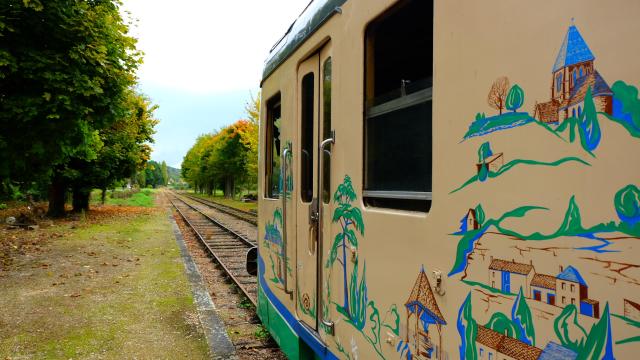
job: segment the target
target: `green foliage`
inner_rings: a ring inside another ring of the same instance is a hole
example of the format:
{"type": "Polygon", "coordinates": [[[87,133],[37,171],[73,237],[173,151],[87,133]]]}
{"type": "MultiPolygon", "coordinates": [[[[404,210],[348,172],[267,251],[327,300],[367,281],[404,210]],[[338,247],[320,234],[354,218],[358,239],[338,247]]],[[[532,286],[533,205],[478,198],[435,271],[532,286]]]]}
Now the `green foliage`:
{"type": "Polygon", "coordinates": [[[490,319],[485,326],[486,327],[495,331],[513,338],[517,338],[517,334],[518,332],[516,324],[506,315],[499,312],[497,312],[492,315],[490,319]]]}
{"type": "Polygon", "coordinates": [[[478,149],[478,163],[484,163],[485,159],[493,155],[490,144],[489,142],[484,142],[478,149]]]}
{"type": "Polygon", "coordinates": [[[0,46],[0,97],[0,129],[0,152],[19,155],[0,158],[0,178],[9,179],[23,188],[31,187],[33,183],[44,184],[53,183],[62,202],[50,200],[50,205],[64,212],[64,191],[70,186],[86,195],[90,190],[89,184],[106,181],[126,166],[115,162],[128,157],[125,153],[138,150],[121,144],[121,130],[132,116],[133,87],[136,82],[135,72],[141,61],[141,55],[136,49],[136,40],[128,35],[128,26],[120,15],[120,2],[115,0],[94,1],[39,0],[5,1],[0,6],[0,35],[2,39],[0,46]]]}
{"type": "Polygon", "coordinates": [[[506,98],[505,105],[506,109],[510,110],[514,112],[518,110],[523,105],[524,101],[524,92],[521,87],[517,85],[512,86],[508,93],[506,98]]]}
{"type": "Polygon", "coordinates": [[[481,204],[478,204],[475,209],[476,216],[476,220],[478,223],[481,227],[485,220],[485,213],[481,204]]]}
{"type": "Polygon", "coordinates": [[[535,328],[531,311],[527,303],[526,298],[523,293],[522,287],[520,287],[519,292],[514,302],[512,310],[512,320],[514,325],[516,325],[516,335],[515,337],[532,346],[535,346],[535,328]]]}
{"type": "Polygon", "coordinates": [[[581,144],[583,148],[588,151],[594,150],[598,147],[601,137],[601,131],[594,102],[593,100],[591,87],[588,87],[584,100],[584,110],[580,116],[581,126],[579,127],[580,131],[581,144]]]}
{"type": "Polygon", "coordinates": [[[577,360],[599,359],[612,360],[614,359],[612,346],[613,342],[611,334],[611,325],[609,305],[607,302],[601,319],[597,323],[593,325],[582,348],[578,353],[577,360]]]}
{"type": "Polygon", "coordinates": [[[216,188],[221,187],[226,197],[232,197],[236,192],[235,187],[239,185],[246,190],[254,190],[257,186],[259,118],[260,106],[260,94],[246,104],[245,109],[248,120],[240,120],[215,132],[200,136],[184,158],[181,166],[182,178],[193,188],[197,191],[213,194],[216,188]]]}
{"type": "Polygon", "coordinates": [[[458,322],[457,327],[463,344],[460,347],[460,359],[471,360],[478,360],[478,354],[476,345],[476,341],[478,329],[477,323],[473,316],[471,300],[471,293],[469,293],[461,307],[458,316],[458,322]]]}
{"type": "Polygon", "coordinates": [[[256,331],[254,333],[255,337],[261,340],[265,340],[269,338],[270,336],[268,329],[263,325],[260,325],[256,331]]]}
{"type": "Polygon", "coordinates": [[[579,324],[578,317],[578,311],[575,305],[569,303],[556,318],[554,321],[554,330],[558,339],[563,346],[578,352],[584,345],[585,339],[587,336],[585,329],[579,324]]]}
{"type": "Polygon", "coordinates": [[[640,221],[640,189],[636,186],[632,184],[629,184],[617,192],[614,198],[614,206],[619,218],[624,222],[630,225],[634,225],[640,221]]]}
{"type": "MultiPolygon", "coordinates": [[[[615,99],[619,100],[622,104],[622,111],[631,115],[631,123],[621,122],[632,135],[636,137],[640,137],[640,100],[638,97],[638,89],[632,85],[628,85],[622,81],[616,81],[611,88],[614,94],[615,99]]],[[[615,120],[619,122],[621,120],[615,120]]]]}

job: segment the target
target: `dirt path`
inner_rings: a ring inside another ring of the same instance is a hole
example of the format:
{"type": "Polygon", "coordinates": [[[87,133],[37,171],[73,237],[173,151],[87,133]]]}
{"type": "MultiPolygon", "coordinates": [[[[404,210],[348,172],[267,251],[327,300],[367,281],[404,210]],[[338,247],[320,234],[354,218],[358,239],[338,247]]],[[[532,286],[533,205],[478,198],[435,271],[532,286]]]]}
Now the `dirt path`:
{"type": "Polygon", "coordinates": [[[0,229],[0,330],[0,359],[35,359],[58,358],[107,359],[138,358],[176,359],[180,358],[203,359],[208,357],[208,348],[198,322],[189,284],[184,273],[184,267],[164,209],[133,208],[108,206],[98,208],[85,216],[45,224],[35,231],[0,229]]]}

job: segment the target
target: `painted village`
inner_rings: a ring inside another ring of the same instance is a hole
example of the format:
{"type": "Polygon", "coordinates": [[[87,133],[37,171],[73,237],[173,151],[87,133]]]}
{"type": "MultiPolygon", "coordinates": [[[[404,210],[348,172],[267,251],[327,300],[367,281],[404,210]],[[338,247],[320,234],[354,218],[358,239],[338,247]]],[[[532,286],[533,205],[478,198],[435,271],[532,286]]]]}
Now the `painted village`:
{"type": "MultiPolygon", "coordinates": [[[[621,338],[615,333],[637,334],[640,327],[640,301],[628,287],[640,285],[640,263],[626,263],[622,249],[632,249],[640,238],[639,219],[629,219],[618,212],[620,223],[606,219],[599,225],[581,223],[579,204],[571,197],[564,219],[548,217],[547,221],[560,227],[552,234],[521,234],[516,230],[518,222],[526,222],[528,212],[545,210],[535,206],[524,206],[504,215],[486,213],[480,203],[461,215],[460,230],[452,235],[460,236],[458,256],[449,276],[454,276],[470,287],[469,295],[460,308],[456,325],[461,341],[459,358],[492,360],[503,359],[531,360],[540,359],[583,359],[598,358],[615,359],[612,346],[640,341],[640,337],[621,338]],[[513,219],[509,228],[501,223],[508,218],[513,219]],[[536,328],[554,331],[534,332],[536,328]]],[[[574,136],[574,127],[580,137],[583,149],[593,157],[601,136],[596,113],[622,125],[633,135],[640,130],[631,125],[616,94],[597,70],[594,55],[575,25],[570,24],[551,71],[550,100],[536,101],[532,115],[517,111],[522,104],[523,91],[514,85],[504,107],[513,111],[490,118],[479,113],[464,139],[533,123],[542,127],[559,135],[571,126],[571,143],[574,136]],[[589,123],[589,106],[595,123],[589,123]]],[[[566,162],[580,162],[587,165],[588,158],[564,158],[552,163],[529,160],[509,159],[503,151],[494,153],[488,140],[479,147],[473,177],[450,193],[456,192],[476,182],[491,181],[515,166],[560,166],[566,162]]],[[[419,350],[419,342],[415,339],[416,346],[407,346],[417,354],[412,358],[431,358],[430,353],[419,350]]],[[[616,201],[629,192],[638,193],[638,187],[632,184],[616,193],[616,201]]],[[[431,317],[437,318],[439,309],[431,304],[431,317]]],[[[504,87],[505,77],[493,83],[504,87]]],[[[619,89],[623,86],[616,83],[615,88],[619,89]]]]}

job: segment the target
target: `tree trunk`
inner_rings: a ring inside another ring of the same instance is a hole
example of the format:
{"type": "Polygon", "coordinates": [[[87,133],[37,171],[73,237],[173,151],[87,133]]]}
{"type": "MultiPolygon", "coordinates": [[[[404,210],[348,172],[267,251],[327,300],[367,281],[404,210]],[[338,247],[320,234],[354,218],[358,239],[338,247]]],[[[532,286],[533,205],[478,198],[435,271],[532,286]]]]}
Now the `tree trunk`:
{"type": "Polygon", "coordinates": [[[60,178],[54,177],[49,187],[48,194],[48,198],[49,202],[47,215],[54,218],[63,217],[65,214],[66,190],[66,184],[60,178]]]}
{"type": "Polygon", "coordinates": [[[225,198],[232,198],[233,196],[233,187],[234,189],[233,182],[233,178],[231,177],[227,177],[225,181],[225,190],[224,192],[225,198]]]}
{"type": "Polygon", "coordinates": [[[107,189],[105,188],[103,188],[101,194],[101,201],[102,205],[104,205],[106,201],[106,195],[107,189]]]}
{"type": "MultiPolygon", "coordinates": [[[[348,299],[347,276],[347,269],[346,246],[346,236],[343,235],[342,243],[343,265],[343,282],[344,304],[344,308],[346,312],[350,317],[349,303],[348,299]]],[[[322,224],[318,225],[322,227],[322,224]]]]}
{"type": "Polygon", "coordinates": [[[73,212],[79,213],[83,211],[89,211],[90,190],[74,188],[73,191],[73,198],[72,202],[73,206],[73,212]]]}

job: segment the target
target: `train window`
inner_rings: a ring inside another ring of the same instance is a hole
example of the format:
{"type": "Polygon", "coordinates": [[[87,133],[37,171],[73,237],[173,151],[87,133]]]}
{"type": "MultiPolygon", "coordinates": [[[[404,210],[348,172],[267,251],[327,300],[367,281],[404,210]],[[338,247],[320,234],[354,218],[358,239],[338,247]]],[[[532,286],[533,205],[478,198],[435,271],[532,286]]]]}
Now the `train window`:
{"type": "Polygon", "coordinates": [[[404,0],[371,23],[366,30],[365,92],[364,177],[364,201],[369,206],[429,212],[432,196],[432,116],[433,2],[423,0],[404,0]]]}
{"type": "MultiPolygon", "coordinates": [[[[322,128],[323,126],[322,139],[328,139],[331,135],[331,100],[332,78],[332,61],[330,56],[324,63],[323,68],[323,88],[323,121],[322,128]]],[[[328,204],[330,200],[330,192],[331,186],[330,181],[331,177],[330,168],[331,155],[329,147],[322,155],[324,157],[323,162],[323,190],[322,188],[323,203],[328,204]]]]}
{"type": "Polygon", "coordinates": [[[314,121],[314,99],[315,95],[314,86],[314,73],[308,73],[302,78],[301,101],[301,154],[300,158],[301,164],[301,198],[303,202],[311,202],[313,195],[313,157],[314,151],[313,147],[314,121]]]}
{"type": "Polygon", "coordinates": [[[281,190],[280,174],[281,148],[281,97],[279,93],[267,101],[266,130],[266,147],[265,151],[266,157],[265,167],[266,175],[266,198],[278,198],[281,190]]]}

